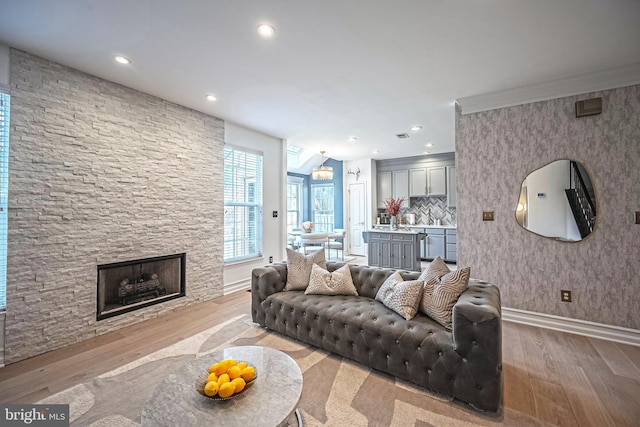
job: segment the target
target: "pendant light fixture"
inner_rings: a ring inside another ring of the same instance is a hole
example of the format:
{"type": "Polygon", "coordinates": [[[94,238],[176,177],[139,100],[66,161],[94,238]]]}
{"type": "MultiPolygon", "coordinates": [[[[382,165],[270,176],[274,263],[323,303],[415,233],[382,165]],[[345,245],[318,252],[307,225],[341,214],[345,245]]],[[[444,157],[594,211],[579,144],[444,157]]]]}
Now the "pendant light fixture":
{"type": "Polygon", "coordinates": [[[329,166],[324,166],[324,157],[325,151],[319,151],[322,155],[322,164],[318,167],[313,169],[312,174],[312,180],[333,180],[333,168],[329,166]]]}

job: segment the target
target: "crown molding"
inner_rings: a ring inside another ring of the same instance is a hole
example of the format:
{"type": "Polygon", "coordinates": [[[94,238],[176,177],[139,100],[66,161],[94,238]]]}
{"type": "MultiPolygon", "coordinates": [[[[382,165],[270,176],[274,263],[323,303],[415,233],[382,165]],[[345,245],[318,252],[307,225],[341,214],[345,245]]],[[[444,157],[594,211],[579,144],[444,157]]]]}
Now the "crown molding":
{"type": "Polygon", "coordinates": [[[640,62],[632,65],[607,70],[597,73],[593,73],[536,84],[490,93],[461,98],[456,100],[462,110],[462,114],[467,114],[530,103],[576,95],[597,91],[605,90],[640,84],[640,62]]]}

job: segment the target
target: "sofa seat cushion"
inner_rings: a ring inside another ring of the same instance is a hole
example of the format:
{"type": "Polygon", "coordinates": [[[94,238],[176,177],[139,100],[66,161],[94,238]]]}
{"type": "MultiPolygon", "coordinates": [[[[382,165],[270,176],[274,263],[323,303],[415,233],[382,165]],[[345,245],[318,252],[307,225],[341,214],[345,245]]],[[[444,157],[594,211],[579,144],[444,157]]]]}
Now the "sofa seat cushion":
{"type": "Polygon", "coordinates": [[[300,291],[274,293],[262,302],[262,307],[265,311],[265,325],[269,328],[334,353],[350,358],[375,369],[381,370],[414,383],[425,385],[440,393],[452,395],[456,376],[461,366],[462,358],[454,349],[451,333],[427,316],[420,314],[407,321],[379,302],[363,296],[341,296],[307,295],[300,291]]]}

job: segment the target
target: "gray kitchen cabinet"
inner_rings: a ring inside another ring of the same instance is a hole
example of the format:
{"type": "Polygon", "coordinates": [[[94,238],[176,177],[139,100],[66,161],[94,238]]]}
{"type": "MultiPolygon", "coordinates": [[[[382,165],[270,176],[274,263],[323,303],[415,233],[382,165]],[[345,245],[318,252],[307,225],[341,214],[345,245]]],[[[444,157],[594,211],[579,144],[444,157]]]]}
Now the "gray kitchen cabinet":
{"type": "Polygon", "coordinates": [[[447,189],[448,207],[457,207],[457,174],[455,166],[450,166],[446,168],[447,170],[447,189]]]}
{"type": "Polygon", "coordinates": [[[417,169],[409,169],[409,185],[410,183],[409,195],[412,197],[416,197],[425,196],[427,193],[427,168],[421,168],[417,169]]]}
{"type": "Polygon", "coordinates": [[[442,196],[447,194],[446,181],[446,167],[437,167],[427,168],[427,196],[442,196]]]}
{"type": "Polygon", "coordinates": [[[392,178],[393,190],[393,197],[396,198],[402,197],[404,201],[402,205],[404,207],[409,207],[409,171],[405,169],[406,170],[396,170],[392,171],[393,179],[392,178]]]}
{"type": "Polygon", "coordinates": [[[445,229],[439,228],[426,228],[425,231],[427,235],[424,240],[423,246],[424,246],[423,254],[425,259],[433,259],[439,256],[443,259],[445,259],[445,229]]]}
{"type": "Polygon", "coordinates": [[[377,172],[377,194],[378,208],[384,208],[384,201],[393,196],[393,192],[392,181],[392,171],[386,171],[384,172],[377,172]]]}
{"type": "Polygon", "coordinates": [[[420,242],[424,237],[424,233],[392,232],[383,232],[369,231],[363,233],[364,240],[368,245],[368,265],[389,268],[402,269],[414,271],[420,271],[421,266],[420,261],[420,242]]]}
{"type": "Polygon", "coordinates": [[[446,256],[444,259],[447,261],[452,261],[457,262],[457,230],[453,229],[447,229],[445,234],[446,238],[446,256]]]}

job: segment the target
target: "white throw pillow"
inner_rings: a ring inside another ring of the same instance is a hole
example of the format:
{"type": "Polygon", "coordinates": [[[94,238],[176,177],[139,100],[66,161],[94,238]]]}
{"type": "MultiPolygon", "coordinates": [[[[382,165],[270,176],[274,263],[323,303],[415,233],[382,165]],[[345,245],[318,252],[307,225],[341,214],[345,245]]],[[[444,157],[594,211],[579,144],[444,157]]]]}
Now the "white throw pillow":
{"type": "Polygon", "coordinates": [[[406,320],[410,320],[417,314],[418,308],[422,295],[424,284],[422,280],[405,281],[397,271],[387,278],[378,291],[375,298],[388,308],[403,316],[406,320]]]}
{"type": "Polygon", "coordinates": [[[285,286],[285,291],[296,290],[305,290],[308,286],[313,264],[317,264],[326,270],[326,262],[324,252],[323,250],[317,251],[306,256],[303,254],[287,248],[287,282],[285,286]]]}
{"type": "Polygon", "coordinates": [[[355,286],[353,282],[349,266],[346,264],[332,273],[322,268],[316,264],[313,264],[309,281],[309,285],[305,291],[305,294],[332,295],[350,295],[357,296],[358,294],[355,286]]]}

